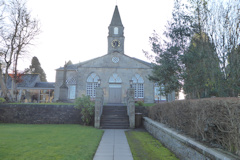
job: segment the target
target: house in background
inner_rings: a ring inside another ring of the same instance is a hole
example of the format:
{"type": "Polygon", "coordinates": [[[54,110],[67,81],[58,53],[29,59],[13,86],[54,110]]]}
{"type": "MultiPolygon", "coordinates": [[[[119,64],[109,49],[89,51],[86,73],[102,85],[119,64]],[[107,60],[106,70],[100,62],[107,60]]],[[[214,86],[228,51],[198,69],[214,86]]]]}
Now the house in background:
{"type": "MultiPolygon", "coordinates": [[[[17,94],[17,101],[27,103],[36,102],[40,103],[43,102],[45,103],[52,102],[54,97],[54,83],[50,82],[41,82],[39,74],[24,74],[20,76],[18,81],[20,81],[16,84],[17,92],[15,95],[17,94]]],[[[11,74],[10,74],[7,81],[6,86],[10,92],[11,94],[12,92],[12,86],[15,84],[12,82],[12,78],[11,74]]],[[[0,86],[0,96],[2,96],[2,91],[0,86]]]]}

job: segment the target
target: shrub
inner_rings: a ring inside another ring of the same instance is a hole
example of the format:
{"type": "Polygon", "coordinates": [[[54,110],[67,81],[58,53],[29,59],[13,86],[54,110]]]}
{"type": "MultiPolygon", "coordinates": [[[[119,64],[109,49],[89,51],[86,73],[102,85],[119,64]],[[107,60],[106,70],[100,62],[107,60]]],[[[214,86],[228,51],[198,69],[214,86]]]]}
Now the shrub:
{"type": "Polygon", "coordinates": [[[149,117],[154,120],[158,121],[176,129],[201,141],[203,141],[213,145],[216,147],[222,148],[227,150],[240,156],[240,100],[237,98],[207,98],[209,99],[191,100],[177,101],[169,103],[161,103],[154,106],[150,108],[149,113],[149,117]]]}
{"type": "Polygon", "coordinates": [[[77,98],[75,101],[75,108],[80,109],[81,111],[81,118],[85,126],[86,125],[90,125],[91,121],[92,123],[94,119],[94,102],[92,102],[89,96],[83,95],[82,96],[82,97],[77,98]]]}
{"type": "Polygon", "coordinates": [[[4,98],[0,97],[0,104],[7,102],[6,101],[4,98]]]}
{"type": "Polygon", "coordinates": [[[137,101],[138,106],[144,106],[144,103],[141,101],[137,101]]]}

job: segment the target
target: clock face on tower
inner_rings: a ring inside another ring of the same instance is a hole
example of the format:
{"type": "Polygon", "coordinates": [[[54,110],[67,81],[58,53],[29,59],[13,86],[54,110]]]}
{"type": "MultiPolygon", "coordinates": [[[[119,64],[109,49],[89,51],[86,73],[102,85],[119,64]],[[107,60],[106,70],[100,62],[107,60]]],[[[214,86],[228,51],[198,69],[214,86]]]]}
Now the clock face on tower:
{"type": "Polygon", "coordinates": [[[120,41],[118,40],[113,40],[111,44],[113,46],[111,47],[117,48],[115,47],[120,47],[120,41]]]}

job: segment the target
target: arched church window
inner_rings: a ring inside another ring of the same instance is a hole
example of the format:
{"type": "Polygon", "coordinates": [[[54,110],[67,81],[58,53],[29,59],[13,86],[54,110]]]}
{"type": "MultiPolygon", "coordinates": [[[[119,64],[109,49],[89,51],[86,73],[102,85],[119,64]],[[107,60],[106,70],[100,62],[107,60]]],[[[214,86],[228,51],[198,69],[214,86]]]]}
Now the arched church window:
{"type": "Polygon", "coordinates": [[[86,92],[87,90],[87,95],[91,97],[96,97],[96,89],[98,86],[98,81],[99,77],[96,73],[92,73],[87,79],[87,85],[86,92]]]}
{"type": "Polygon", "coordinates": [[[68,87],[68,99],[75,99],[76,97],[76,77],[74,76],[72,76],[66,80],[66,83],[68,87]]]}
{"type": "Polygon", "coordinates": [[[114,34],[118,34],[118,27],[114,27],[114,34]]]}
{"type": "Polygon", "coordinates": [[[144,98],[144,81],[142,77],[138,74],[134,74],[136,75],[132,77],[133,85],[134,90],[135,88],[135,98],[144,98]]]}

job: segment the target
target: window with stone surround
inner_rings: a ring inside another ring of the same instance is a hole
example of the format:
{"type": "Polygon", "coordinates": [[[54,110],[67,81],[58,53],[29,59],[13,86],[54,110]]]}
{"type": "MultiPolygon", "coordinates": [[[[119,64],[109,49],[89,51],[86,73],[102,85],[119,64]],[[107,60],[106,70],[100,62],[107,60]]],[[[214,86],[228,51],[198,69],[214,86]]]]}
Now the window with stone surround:
{"type": "Polygon", "coordinates": [[[135,98],[144,98],[144,81],[142,77],[138,74],[134,74],[136,75],[133,77],[132,76],[133,83],[133,87],[135,91],[135,98]]]}
{"type": "Polygon", "coordinates": [[[86,91],[87,95],[91,97],[92,98],[96,97],[96,88],[98,87],[98,83],[99,75],[98,77],[96,73],[92,73],[87,79],[87,84],[86,91]]]}
{"type": "Polygon", "coordinates": [[[70,76],[66,81],[66,83],[68,87],[68,99],[75,99],[76,97],[76,77],[74,76],[70,76]]]}
{"type": "Polygon", "coordinates": [[[76,95],[76,85],[69,85],[68,88],[68,98],[71,99],[75,99],[76,98],[75,93],[76,95]]]}

